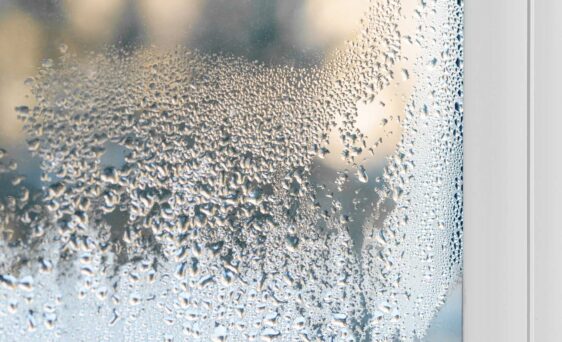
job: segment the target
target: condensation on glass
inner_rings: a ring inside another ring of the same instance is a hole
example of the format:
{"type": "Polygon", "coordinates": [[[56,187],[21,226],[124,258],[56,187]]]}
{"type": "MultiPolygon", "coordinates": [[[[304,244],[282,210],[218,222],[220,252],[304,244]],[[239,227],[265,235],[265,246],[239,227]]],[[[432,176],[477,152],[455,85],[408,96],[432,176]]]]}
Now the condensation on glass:
{"type": "Polygon", "coordinates": [[[462,4],[461,0],[247,1],[154,0],[10,1],[0,3],[0,341],[13,341],[459,341],[463,214],[462,209],[463,64],[462,4]]]}

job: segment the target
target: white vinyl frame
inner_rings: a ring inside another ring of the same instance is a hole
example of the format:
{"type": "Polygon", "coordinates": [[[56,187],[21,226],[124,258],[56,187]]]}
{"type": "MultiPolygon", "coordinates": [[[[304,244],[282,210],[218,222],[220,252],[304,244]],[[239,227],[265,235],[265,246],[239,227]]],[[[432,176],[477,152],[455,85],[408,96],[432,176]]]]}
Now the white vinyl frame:
{"type": "Polygon", "coordinates": [[[464,240],[465,245],[463,307],[463,338],[465,342],[505,341],[509,342],[532,341],[532,297],[531,266],[533,247],[531,193],[532,189],[531,136],[532,115],[531,20],[531,0],[465,0],[465,90],[464,121],[465,125],[464,198],[465,223],[464,240]]]}
{"type": "Polygon", "coordinates": [[[560,156],[562,149],[562,112],[560,102],[561,98],[562,62],[562,2],[558,0],[534,0],[531,16],[532,37],[531,42],[531,112],[532,116],[531,127],[531,197],[532,201],[531,214],[531,280],[530,298],[531,326],[531,341],[544,342],[562,341],[562,229],[558,215],[562,210],[562,162],[560,156]]]}

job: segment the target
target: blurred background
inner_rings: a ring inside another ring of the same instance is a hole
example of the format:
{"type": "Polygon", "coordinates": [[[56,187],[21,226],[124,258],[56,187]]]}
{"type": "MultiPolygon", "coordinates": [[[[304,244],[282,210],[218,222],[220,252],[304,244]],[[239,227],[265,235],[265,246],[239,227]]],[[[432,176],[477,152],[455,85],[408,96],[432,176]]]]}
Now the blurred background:
{"type": "MultiPolygon", "coordinates": [[[[152,45],[159,49],[170,49],[180,45],[206,53],[218,53],[238,56],[267,64],[300,66],[321,65],[333,50],[343,47],[346,40],[353,38],[360,28],[360,20],[370,4],[365,0],[166,0],[0,0],[0,149],[7,150],[8,162],[17,162],[17,171],[27,177],[24,182],[31,189],[41,189],[39,161],[31,157],[15,107],[24,104],[33,105],[24,80],[35,74],[43,60],[55,59],[67,50],[85,59],[92,52],[102,52],[109,46],[130,50],[152,45]]],[[[313,167],[315,182],[323,185],[319,191],[333,194],[351,214],[351,231],[357,247],[361,245],[361,228],[377,199],[377,178],[382,175],[386,157],[392,153],[400,138],[400,120],[415,81],[415,75],[398,76],[371,104],[358,106],[357,127],[368,137],[368,146],[358,153],[356,160],[367,169],[368,179],[366,183],[358,179],[353,168],[341,158],[342,146],[336,129],[331,133],[329,151],[323,159],[318,159],[313,167]]],[[[462,292],[459,284],[436,318],[425,341],[461,341],[462,292]]],[[[9,178],[0,173],[0,197],[9,193],[9,178]]],[[[398,70],[406,68],[411,61],[405,60],[398,64],[398,70]]]]}

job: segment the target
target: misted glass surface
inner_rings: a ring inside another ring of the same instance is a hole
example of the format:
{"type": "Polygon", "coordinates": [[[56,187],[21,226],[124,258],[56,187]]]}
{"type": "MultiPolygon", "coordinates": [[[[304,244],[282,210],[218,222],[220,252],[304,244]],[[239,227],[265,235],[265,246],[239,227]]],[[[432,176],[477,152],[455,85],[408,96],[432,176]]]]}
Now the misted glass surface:
{"type": "Polygon", "coordinates": [[[136,0],[0,0],[0,341],[461,341],[462,254],[463,0],[136,0]]]}

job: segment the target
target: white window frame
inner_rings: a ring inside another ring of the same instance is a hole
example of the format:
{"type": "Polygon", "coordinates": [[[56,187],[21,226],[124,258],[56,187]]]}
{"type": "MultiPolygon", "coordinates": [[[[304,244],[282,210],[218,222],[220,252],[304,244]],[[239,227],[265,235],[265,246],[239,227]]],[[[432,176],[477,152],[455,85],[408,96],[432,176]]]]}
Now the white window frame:
{"type": "Polygon", "coordinates": [[[557,224],[556,214],[562,210],[562,169],[557,147],[561,147],[562,113],[557,113],[557,103],[562,97],[556,86],[562,78],[562,2],[554,0],[465,0],[465,183],[465,235],[463,314],[463,339],[468,342],[493,341],[562,341],[560,329],[562,300],[562,224],[557,224]]]}

